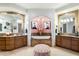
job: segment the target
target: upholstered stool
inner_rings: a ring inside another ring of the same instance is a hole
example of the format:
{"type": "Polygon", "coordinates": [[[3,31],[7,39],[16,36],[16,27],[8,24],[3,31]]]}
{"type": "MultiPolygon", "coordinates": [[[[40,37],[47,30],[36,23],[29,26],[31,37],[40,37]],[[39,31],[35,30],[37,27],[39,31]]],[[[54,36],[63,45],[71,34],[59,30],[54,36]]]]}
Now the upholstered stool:
{"type": "Polygon", "coordinates": [[[34,56],[50,56],[50,47],[47,45],[43,44],[39,44],[34,47],[34,51],[32,52],[34,52],[34,56]]]}

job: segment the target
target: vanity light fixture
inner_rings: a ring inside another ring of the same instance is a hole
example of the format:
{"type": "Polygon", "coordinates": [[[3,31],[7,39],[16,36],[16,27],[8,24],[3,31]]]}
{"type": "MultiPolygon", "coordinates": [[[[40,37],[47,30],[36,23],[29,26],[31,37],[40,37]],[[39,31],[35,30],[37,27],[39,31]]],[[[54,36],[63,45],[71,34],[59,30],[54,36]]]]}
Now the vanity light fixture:
{"type": "Polygon", "coordinates": [[[70,18],[71,23],[73,20],[73,18],[70,18]]]}
{"type": "Polygon", "coordinates": [[[18,23],[22,23],[22,21],[21,20],[17,20],[18,23]]]}
{"type": "Polygon", "coordinates": [[[63,23],[64,21],[62,18],[61,22],[63,23]]]}
{"type": "Polygon", "coordinates": [[[26,24],[29,24],[27,20],[26,24]]]}
{"type": "Polygon", "coordinates": [[[68,20],[64,19],[64,23],[68,22],[66,21],[68,20]]]}
{"type": "Polygon", "coordinates": [[[66,22],[70,22],[69,18],[65,19],[68,21],[66,22]]]}

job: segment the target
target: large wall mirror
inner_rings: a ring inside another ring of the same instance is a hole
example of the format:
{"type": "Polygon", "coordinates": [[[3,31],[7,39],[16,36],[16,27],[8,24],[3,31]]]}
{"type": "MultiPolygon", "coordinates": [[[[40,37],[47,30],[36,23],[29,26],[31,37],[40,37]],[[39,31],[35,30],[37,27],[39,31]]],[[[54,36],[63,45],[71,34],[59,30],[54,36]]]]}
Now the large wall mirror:
{"type": "Polygon", "coordinates": [[[12,13],[2,12],[0,14],[0,33],[7,33],[5,32],[14,33],[21,33],[22,32],[23,22],[23,15],[13,12],[12,13]]]}
{"type": "Polygon", "coordinates": [[[75,23],[76,25],[76,20],[77,20],[75,12],[68,12],[70,13],[65,13],[61,15],[59,15],[58,23],[59,21],[58,25],[59,31],[59,33],[66,34],[74,34],[76,32],[76,28],[75,23]]]}

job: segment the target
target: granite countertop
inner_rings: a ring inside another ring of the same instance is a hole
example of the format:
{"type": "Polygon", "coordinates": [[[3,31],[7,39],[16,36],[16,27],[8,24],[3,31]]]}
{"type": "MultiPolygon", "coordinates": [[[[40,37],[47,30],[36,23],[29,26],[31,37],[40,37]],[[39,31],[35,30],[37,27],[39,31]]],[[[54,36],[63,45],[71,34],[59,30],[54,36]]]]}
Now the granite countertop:
{"type": "Polygon", "coordinates": [[[17,34],[19,35],[13,34],[15,35],[4,35],[0,36],[1,37],[12,37],[23,36],[27,36],[27,34],[17,34]]]}
{"type": "Polygon", "coordinates": [[[59,36],[63,36],[72,37],[79,38],[79,36],[73,35],[61,35],[59,36]]]}

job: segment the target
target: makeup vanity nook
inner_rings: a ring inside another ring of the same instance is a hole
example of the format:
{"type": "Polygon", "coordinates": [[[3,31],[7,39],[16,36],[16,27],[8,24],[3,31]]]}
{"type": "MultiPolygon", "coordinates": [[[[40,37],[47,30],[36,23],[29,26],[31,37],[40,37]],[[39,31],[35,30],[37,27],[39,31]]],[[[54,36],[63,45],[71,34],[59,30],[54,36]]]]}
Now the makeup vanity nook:
{"type": "Polygon", "coordinates": [[[43,16],[41,17],[36,17],[32,20],[31,25],[31,46],[34,46],[38,44],[45,44],[51,46],[52,46],[51,32],[51,23],[50,18],[43,16]]]}

